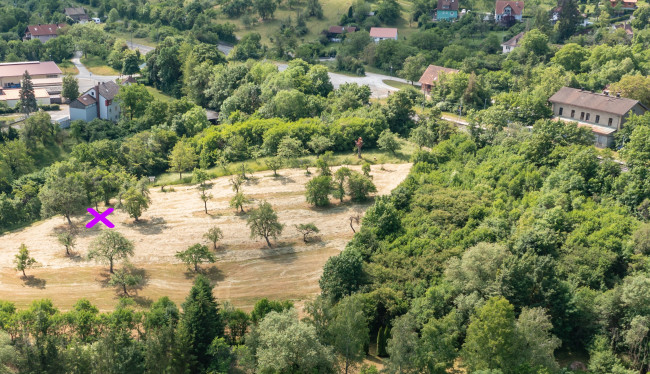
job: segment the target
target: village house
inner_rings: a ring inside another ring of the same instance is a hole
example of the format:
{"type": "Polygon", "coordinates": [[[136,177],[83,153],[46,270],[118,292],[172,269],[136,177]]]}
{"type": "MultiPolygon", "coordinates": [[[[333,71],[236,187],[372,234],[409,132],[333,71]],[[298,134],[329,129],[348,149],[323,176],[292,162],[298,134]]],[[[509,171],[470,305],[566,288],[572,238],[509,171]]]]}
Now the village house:
{"type": "Polygon", "coordinates": [[[345,33],[351,33],[357,31],[357,27],[353,26],[343,27],[345,26],[331,26],[325,33],[328,38],[331,42],[341,42],[342,38],[345,33]]]}
{"type": "Polygon", "coordinates": [[[495,21],[499,23],[508,24],[513,23],[518,20],[521,23],[524,9],[524,1],[509,1],[497,0],[495,6],[495,21]]]}
{"type": "Polygon", "coordinates": [[[73,121],[77,120],[90,121],[96,118],[118,122],[120,115],[120,108],[118,103],[114,99],[119,91],[119,85],[109,80],[108,82],[100,83],[83,94],[78,98],[70,103],[70,120],[73,121]]]}
{"type": "Polygon", "coordinates": [[[607,93],[595,93],[590,91],[566,87],[565,86],[548,99],[553,109],[554,119],[570,122],[577,122],[578,126],[590,128],[594,134],[596,147],[610,147],[613,143],[613,134],[622,128],[627,118],[632,114],[643,115],[648,109],[643,104],[636,100],[621,97],[617,94],[612,96],[607,93]]]}
{"type": "Polygon", "coordinates": [[[440,21],[453,21],[458,18],[459,0],[438,0],[437,4],[436,15],[435,20],[440,21]]]}
{"type": "Polygon", "coordinates": [[[89,17],[86,12],[84,8],[80,7],[73,7],[69,8],[65,8],[64,12],[66,16],[70,18],[75,22],[83,24],[84,23],[88,22],[90,18],[89,17]]]}
{"type": "Polygon", "coordinates": [[[58,37],[58,30],[68,25],[62,23],[60,24],[45,24],[31,25],[27,26],[23,40],[25,41],[35,39],[39,39],[43,43],[50,39],[58,37]]]}
{"type": "Polygon", "coordinates": [[[620,2],[622,10],[629,11],[633,11],[637,9],[637,0],[610,0],[611,6],[616,7],[620,2]]]}
{"type": "Polygon", "coordinates": [[[502,49],[502,53],[506,54],[510,52],[520,45],[520,43],[525,33],[526,32],[521,32],[509,40],[501,44],[502,49]]]}
{"type": "Polygon", "coordinates": [[[621,24],[617,24],[613,26],[614,31],[615,30],[622,29],[628,37],[632,38],[634,35],[633,29],[632,28],[630,24],[626,22],[626,23],[621,24]]]}
{"type": "Polygon", "coordinates": [[[438,66],[433,65],[429,65],[419,80],[422,90],[425,95],[429,95],[434,84],[439,81],[439,78],[441,78],[441,74],[451,74],[458,73],[459,70],[438,66]]]}
{"type": "MultiPolygon", "coordinates": [[[[0,88],[0,101],[6,104],[10,108],[14,108],[20,101],[20,89],[16,88],[12,89],[8,89],[0,88]]],[[[47,105],[51,104],[50,94],[43,88],[34,88],[34,94],[38,105],[47,105]]]]}
{"type": "Polygon", "coordinates": [[[40,87],[41,82],[45,85],[62,84],[62,72],[56,64],[52,61],[38,62],[40,61],[29,61],[27,62],[22,62],[0,63],[0,87],[7,88],[20,88],[23,74],[26,70],[31,77],[34,87],[40,87]]]}
{"type": "Polygon", "coordinates": [[[374,42],[377,43],[382,40],[392,39],[394,40],[398,40],[398,32],[397,28],[389,28],[375,27],[370,28],[370,37],[373,38],[374,42]]]}

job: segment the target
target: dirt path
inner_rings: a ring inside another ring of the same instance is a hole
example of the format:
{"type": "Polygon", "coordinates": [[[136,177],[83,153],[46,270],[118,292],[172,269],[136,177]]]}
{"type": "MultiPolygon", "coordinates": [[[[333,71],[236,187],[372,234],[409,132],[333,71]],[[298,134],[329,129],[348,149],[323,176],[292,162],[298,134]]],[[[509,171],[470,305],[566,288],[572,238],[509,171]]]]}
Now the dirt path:
{"type": "MultiPolygon", "coordinates": [[[[273,249],[266,248],[263,240],[250,239],[245,215],[237,215],[227,204],[233,193],[226,177],[213,180],[210,192],[214,197],[208,204],[209,215],[203,213],[203,203],[195,186],[176,186],[174,192],[151,191],[152,205],[138,224],[119,210],[108,216],[119,232],[135,243],[135,254],[130,261],[145,273],[146,285],[134,300],[145,306],[165,294],[178,303],[185,298],[193,277],[175,257],[175,253],[195,243],[206,243],[202,236],[213,224],[223,229],[224,237],[217,252],[218,262],[212,266],[204,266],[206,274],[216,282],[215,293],[219,299],[231,301],[234,305],[247,309],[259,298],[291,299],[299,303],[319,292],[318,282],[325,260],[342,250],[352,235],[347,218],[356,210],[364,211],[370,204],[337,204],[325,209],[311,208],[304,200],[304,185],[309,179],[302,170],[282,170],[279,178],[274,178],[271,172],[256,173],[242,191],[257,202],[264,199],[270,202],[278,213],[280,221],[286,225],[283,234],[278,239],[273,249]],[[321,231],[319,240],[305,245],[293,225],[313,221],[321,231]]],[[[73,219],[81,231],[77,243],[78,257],[68,258],[54,236],[66,226],[63,217],[55,217],[35,224],[27,228],[0,236],[0,299],[11,301],[22,307],[39,298],[51,298],[58,307],[67,310],[81,297],[87,297],[102,310],[111,310],[118,299],[115,290],[106,285],[106,266],[85,260],[88,246],[103,228],[98,225],[90,229],[82,228],[91,216],[85,215],[73,219]],[[13,260],[20,243],[25,243],[38,264],[27,272],[31,277],[24,281],[13,268],[13,260]]],[[[371,174],[380,194],[387,194],[403,180],[410,170],[410,164],[384,165],[385,171],[374,165],[371,174]]]]}

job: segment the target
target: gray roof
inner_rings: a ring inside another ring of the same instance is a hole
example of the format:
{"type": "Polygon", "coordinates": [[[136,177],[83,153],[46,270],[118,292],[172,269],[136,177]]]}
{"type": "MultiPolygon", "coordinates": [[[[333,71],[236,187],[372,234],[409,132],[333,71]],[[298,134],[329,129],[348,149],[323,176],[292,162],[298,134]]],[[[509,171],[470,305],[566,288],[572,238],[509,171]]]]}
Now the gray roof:
{"type": "Polygon", "coordinates": [[[86,15],[86,14],[85,10],[81,7],[72,7],[70,8],[65,8],[65,14],[69,16],[78,15],[86,15]]]}
{"type": "Polygon", "coordinates": [[[118,84],[112,81],[110,81],[99,84],[99,94],[108,100],[112,100],[117,94],[119,92],[119,88],[118,84]]]}
{"type": "Polygon", "coordinates": [[[607,94],[594,93],[584,90],[566,87],[562,87],[559,91],[549,98],[550,103],[554,103],[577,106],[582,108],[602,111],[619,115],[624,115],[630,111],[634,106],[638,104],[642,107],[647,110],[645,106],[636,100],[620,97],[605,95],[607,94]]]}
{"type": "Polygon", "coordinates": [[[506,46],[515,47],[519,46],[519,44],[524,35],[525,32],[521,32],[515,36],[511,39],[501,44],[502,46],[506,46]]]}

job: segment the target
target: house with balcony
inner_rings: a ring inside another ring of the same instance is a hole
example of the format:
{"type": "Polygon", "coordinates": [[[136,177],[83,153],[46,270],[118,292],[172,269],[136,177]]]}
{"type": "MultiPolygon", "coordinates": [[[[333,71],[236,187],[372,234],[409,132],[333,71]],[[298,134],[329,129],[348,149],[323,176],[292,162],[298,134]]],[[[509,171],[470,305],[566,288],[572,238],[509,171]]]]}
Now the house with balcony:
{"type": "Polygon", "coordinates": [[[438,0],[437,4],[436,13],[436,21],[454,21],[458,18],[459,0],[438,0]]]}
{"type": "Polygon", "coordinates": [[[569,122],[576,122],[578,126],[590,128],[594,135],[595,145],[599,147],[608,147],[613,144],[615,132],[622,129],[628,117],[633,114],[642,115],[649,109],[637,100],[622,97],[618,94],[612,95],[608,93],[597,93],[585,90],[566,87],[562,88],[549,98],[553,111],[554,119],[569,122]]]}
{"type": "Polygon", "coordinates": [[[523,17],[524,5],[524,1],[511,1],[497,0],[495,6],[495,22],[507,25],[513,24],[516,22],[522,22],[523,17]]]}

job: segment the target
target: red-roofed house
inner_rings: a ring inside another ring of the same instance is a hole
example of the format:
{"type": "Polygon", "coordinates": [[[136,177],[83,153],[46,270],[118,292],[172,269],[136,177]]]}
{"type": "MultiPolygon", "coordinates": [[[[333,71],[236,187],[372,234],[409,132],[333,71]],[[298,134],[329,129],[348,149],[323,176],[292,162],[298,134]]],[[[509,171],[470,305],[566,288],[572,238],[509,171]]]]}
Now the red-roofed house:
{"type": "Polygon", "coordinates": [[[330,28],[325,32],[330,41],[335,42],[340,42],[341,40],[341,36],[345,33],[350,33],[355,32],[357,31],[357,27],[353,26],[346,26],[348,27],[340,26],[330,26],[330,28]]]}
{"type": "Polygon", "coordinates": [[[44,44],[47,40],[58,37],[58,30],[66,26],[68,26],[62,23],[60,24],[30,25],[26,27],[25,34],[23,40],[39,39],[44,44]]]}
{"type": "Polygon", "coordinates": [[[637,9],[637,0],[610,0],[612,7],[614,7],[620,2],[622,9],[625,10],[633,11],[633,10],[637,9]]]}
{"type": "Polygon", "coordinates": [[[495,21],[502,23],[510,23],[514,21],[520,21],[521,23],[524,9],[524,1],[511,1],[497,0],[495,7],[495,21]]]}
{"type": "Polygon", "coordinates": [[[441,76],[440,73],[447,74],[451,74],[458,73],[459,70],[438,66],[433,65],[429,65],[421,77],[419,81],[421,84],[421,88],[424,93],[428,95],[430,92],[434,84],[438,81],[441,76]]]}
{"type": "Polygon", "coordinates": [[[382,40],[392,39],[394,40],[398,40],[398,32],[397,28],[388,28],[376,27],[372,27],[370,31],[370,37],[377,43],[382,40]]]}

